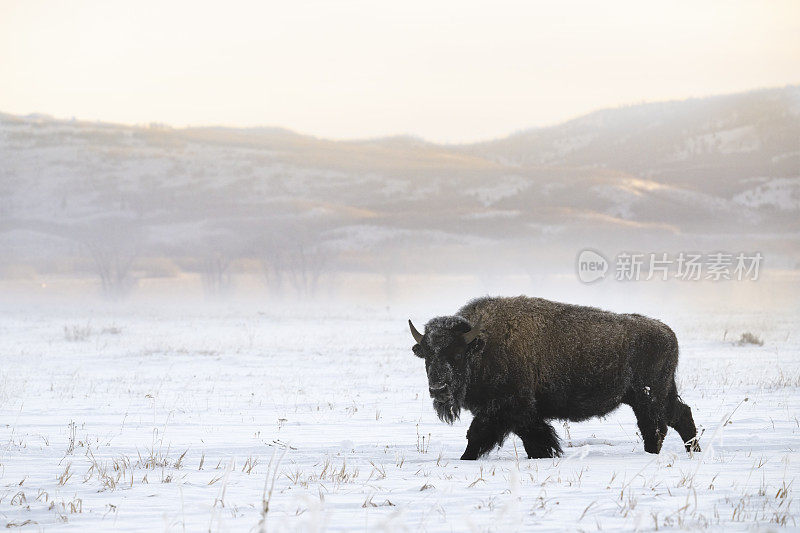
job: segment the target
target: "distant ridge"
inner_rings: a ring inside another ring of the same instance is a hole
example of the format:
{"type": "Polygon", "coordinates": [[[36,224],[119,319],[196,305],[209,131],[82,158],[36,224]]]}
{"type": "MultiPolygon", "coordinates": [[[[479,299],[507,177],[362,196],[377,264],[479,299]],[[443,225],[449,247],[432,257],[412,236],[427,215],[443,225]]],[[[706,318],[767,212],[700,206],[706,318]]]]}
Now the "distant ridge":
{"type": "Polygon", "coordinates": [[[191,269],[200,265],[276,261],[287,253],[318,254],[304,264],[351,271],[468,273],[485,267],[487,260],[500,272],[561,271],[577,250],[589,246],[600,249],[683,250],[717,248],[771,252],[773,264],[800,265],[800,87],[792,86],[746,93],[601,110],[553,127],[525,131],[499,140],[467,145],[439,145],[406,135],[354,141],[332,141],[275,128],[133,126],[34,116],[0,115],[0,262],[31,263],[51,269],[56,257],[70,257],[69,265],[80,265],[100,257],[153,257],[191,269]]]}
{"type": "Polygon", "coordinates": [[[409,143],[435,145],[447,147],[480,147],[531,135],[554,129],[571,127],[587,121],[593,121],[600,117],[618,115],[629,113],[649,113],[659,108],[668,111],[682,106],[706,102],[754,97],[775,96],[785,93],[794,99],[795,115],[800,107],[800,85],[791,84],[781,87],[753,89],[749,91],[670,100],[627,104],[614,107],[603,108],[548,126],[525,128],[494,139],[464,143],[436,143],[414,133],[396,134],[383,136],[338,140],[302,133],[282,126],[261,126],[243,127],[215,125],[214,124],[179,127],[164,123],[137,124],[119,123],[100,120],[95,121],[72,118],[58,118],[48,114],[35,112],[23,115],[16,115],[0,111],[0,117],[4,120],[21,119],[57,122],[67,122],[119,128],[147,128],[158,127],[176,131],[205,130],[212,131],[249,133],[255,135],[289,135],[333,142],[360,143],[409,143]]]}

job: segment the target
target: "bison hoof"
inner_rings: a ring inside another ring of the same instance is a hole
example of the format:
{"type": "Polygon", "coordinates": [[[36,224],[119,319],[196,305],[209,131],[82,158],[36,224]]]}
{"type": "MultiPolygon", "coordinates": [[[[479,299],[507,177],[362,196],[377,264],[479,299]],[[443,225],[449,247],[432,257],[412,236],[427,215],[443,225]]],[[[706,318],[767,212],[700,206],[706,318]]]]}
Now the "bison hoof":
{"type": "Polygon", "coordinates": [[[551,450],[538,451],[528,454],[528,459],[541,459],[556,458],[562,456],[562,451],[553,449],[551,450]]]}
{"type": "Polygon", "coordinates": [[[468,460],[472,461],[477,460],[478,457],[477,454],[472,453],[464,452],[460,458],[460,460],[468,460]]]}

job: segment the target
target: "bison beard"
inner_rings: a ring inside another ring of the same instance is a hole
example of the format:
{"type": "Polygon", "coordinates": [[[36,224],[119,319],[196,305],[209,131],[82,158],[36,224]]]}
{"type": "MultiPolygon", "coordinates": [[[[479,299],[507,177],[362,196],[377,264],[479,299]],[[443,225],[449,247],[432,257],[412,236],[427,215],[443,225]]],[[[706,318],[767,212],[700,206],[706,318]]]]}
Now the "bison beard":
{"type": "Polygon", "coordinates": [[[439,419],[451,425],[460,418],[461,407],[452,399],[445,401],[434,399],[433,402],[433,406],[439,419]]]}
{"type": "Polygon", "coordinates": [[[511,431],[522,439],[528,457],[536,459],[561,455],[558,437],[549,420],[556,419],[579,421],[608,414],[622,403],[632,406],[644,443],[645,452],[659,453],[669,425],[678,432],[688,451],[700,451],[691,410],[678,396],[674,378],[678,357],[677,341],[672,330],[660,322],[640,315],[622,314],[521,296],[514,298],[481,298],[468,303],[453,316],[437,317],[426,323],[424,336],[408,321],[415,342],[413,353],[424,359],[434,408],[439,418],[450,425],[458,419],[462,408],[472,411],[473,420],[467,433],[468,445],[461,459],[476,459],[502,443],[511,431]]]}

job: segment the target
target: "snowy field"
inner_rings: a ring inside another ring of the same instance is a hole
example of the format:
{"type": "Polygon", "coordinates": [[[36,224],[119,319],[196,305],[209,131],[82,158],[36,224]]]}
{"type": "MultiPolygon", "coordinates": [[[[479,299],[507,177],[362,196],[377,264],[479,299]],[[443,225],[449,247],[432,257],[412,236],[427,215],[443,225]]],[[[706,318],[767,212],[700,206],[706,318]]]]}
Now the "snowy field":
{"type": "MultiPolygon", "coordinates": [[[[10,527],[81,531],[93,530],[252,531],[322,530],[473,531],[555,530],[796,529],[800,524],[800,504],[796,492],[800,463],[800,316],[735,315],[685,316],[671,322],[683,346],[677,385],[702,432],[703,453],[690,458],[672,429],[659,456],[645,454],[631,410],[624,406],[607,418],[556,427],[566,446],[562,459],[526,460],[520,440],[512,437],[498,450],[476,462],[461,462],[469,413],[453,427],[436,420],[428,394],[423,362],[412,355],[407,311],[364,306],[334,309],[220,306],[216,310],[96,305],[79,311],[15,306],[7,301],[0,309],[0,524],[10,527]],[[764,338],[763,346],[734,344],[745,330],[764,338]]],[[[433,309],[417,308],[411,317],[420,325],[433,315],[433,309]]]]}

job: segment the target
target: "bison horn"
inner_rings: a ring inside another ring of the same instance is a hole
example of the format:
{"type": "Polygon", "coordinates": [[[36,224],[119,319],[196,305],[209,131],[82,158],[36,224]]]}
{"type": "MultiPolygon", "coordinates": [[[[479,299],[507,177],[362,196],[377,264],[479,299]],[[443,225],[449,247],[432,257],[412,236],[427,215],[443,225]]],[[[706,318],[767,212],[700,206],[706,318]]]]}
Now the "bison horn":
{"type": "Polygon", "coordinates": [[[414,326],[410,319],[409,319],[408,323],[410,328],[411,333],[414,339],[418,344],[422,342],[423,336],[423,335],[418,332],[414,326]]]}
{"type": "Polygon", "coordinates": [[[479,318],[475,324],[468,332],[464,333],[463,338],[467,345],[471,343],[480,334],[481,330],[481,322],[479,318]]]}

